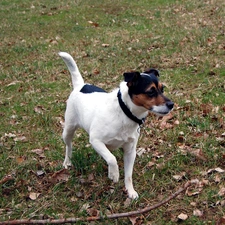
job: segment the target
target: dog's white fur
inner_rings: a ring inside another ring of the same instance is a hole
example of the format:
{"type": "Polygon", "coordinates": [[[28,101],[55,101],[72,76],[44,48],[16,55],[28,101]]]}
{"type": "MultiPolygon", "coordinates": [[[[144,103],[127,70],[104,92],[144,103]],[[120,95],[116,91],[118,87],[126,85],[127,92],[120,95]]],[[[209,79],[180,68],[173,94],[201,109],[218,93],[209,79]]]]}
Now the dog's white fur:
{"type": "MultiPolygon", "coordinates": [[[[132,178],[133,167],[136,155],[136,146],[138,141],[139,135],[138,129],[139,125],[127,117],[119,106],[117,95],[118,89],[115,90],[109,93],[104,93],[96,92],[87,94],[79,92],[85,83],[74,60],[68,53],[60,52],[59,54],[66,64],[71,74],[73,86],[73,90],[68,99],[65,115],[65,125],[63,133],[63,138],[66,145],[66,152],[65,159],[63,164],[65,168],[71,166],[72,146],[72,140],[75,130],[80,127],[84,129],[89,135],[89,140],[92,146],[96,151],[99,154],[104,158],[108,165],[108,177],[114,181],[112,182],[118,182],[119,178],[119,170],[116,158],[110,151],[121,147],[124,151],[125,187],[130,198],[134,199],[138,197],[138,193],[134,190],[132,178]]],[[[128,93],[127,82],[121,82],[119,87],[121,92],[123,101],[134,115],[139,118],[143,118],[147,116],[148,110],[143,107],[138,106],[133,103],[128,93]]]]}

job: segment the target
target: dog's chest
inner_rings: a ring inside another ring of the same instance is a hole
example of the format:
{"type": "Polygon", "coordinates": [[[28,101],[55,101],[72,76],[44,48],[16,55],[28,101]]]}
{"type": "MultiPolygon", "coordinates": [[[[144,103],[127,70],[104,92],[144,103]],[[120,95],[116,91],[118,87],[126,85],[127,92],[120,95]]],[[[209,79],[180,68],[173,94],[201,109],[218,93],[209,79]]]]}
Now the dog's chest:
{"type": "Polygon", "coordinates": [[[105,143],[106,145],[110,150],[122,147],[123,145],[127,143],[131,143],[136,142],[136,141],[138,137],[139,136],[137,132],[130,132],[126,129],[121,132],[118,132],[115,136],[110,138],[106,138],[105,143]]]}

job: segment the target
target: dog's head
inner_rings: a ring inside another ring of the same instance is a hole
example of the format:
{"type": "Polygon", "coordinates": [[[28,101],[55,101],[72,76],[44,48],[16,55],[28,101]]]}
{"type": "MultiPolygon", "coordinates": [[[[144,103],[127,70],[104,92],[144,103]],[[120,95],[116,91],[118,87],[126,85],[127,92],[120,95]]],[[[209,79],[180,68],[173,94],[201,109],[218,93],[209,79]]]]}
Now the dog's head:
{"type": "Polygon", "coordinates": [[[155,69],[149,69],[144,72],[145,73],[134,72],[130,72],[124,73],[124,79],[127,83],[129,96],[130,96],[133,103],[138,106],[141,106],[154,113],[158,115],[163,116],[167,114],[173,109],[174,103],[163,94],[164,90],[163,91],[164,87],[163,84],[159,82],[158,78],[159,76],[159,72],[155,69]]]}

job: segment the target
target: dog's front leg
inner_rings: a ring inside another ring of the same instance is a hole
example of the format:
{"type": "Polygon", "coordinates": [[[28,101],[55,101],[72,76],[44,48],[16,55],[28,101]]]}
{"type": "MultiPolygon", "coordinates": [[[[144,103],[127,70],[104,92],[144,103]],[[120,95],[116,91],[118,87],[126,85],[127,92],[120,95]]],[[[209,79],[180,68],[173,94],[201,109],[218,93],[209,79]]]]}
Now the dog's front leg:
{"type": "Polygon", "coordinates": [[[136,157],[136,144],[130,143],[128,144],[127,144],[123,147],[124,151],[124,163],[125,181],[125,187],[128,193],[129,198],[135,199],[138,198],[138,193],[134,190],[133,185],[132,177],[133,171],[134,162],[136,157]]]}
{"type": "Polygon", "coordinates": [[[90,137],[90,142],[92,146],[96,151],[99,154],[104,158],[108,165],[108,177],[114,182],[118,182],[119,178],[119,170],[116,158],[115,157],[108,149],[103,142],[102,142],[97,139],[91,139],[90,137]]]}

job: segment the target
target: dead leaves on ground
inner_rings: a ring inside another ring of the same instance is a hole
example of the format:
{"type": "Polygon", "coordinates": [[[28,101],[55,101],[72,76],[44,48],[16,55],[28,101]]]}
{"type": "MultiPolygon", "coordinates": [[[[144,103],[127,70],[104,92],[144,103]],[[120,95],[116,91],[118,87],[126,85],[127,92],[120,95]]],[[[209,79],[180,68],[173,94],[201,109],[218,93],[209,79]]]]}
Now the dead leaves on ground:
{"type": "Polygon", "coordinates": [[[7,139],[11,138],[16,142],[27,142],[27,140],[26,136],[22,135],[24,134],[21,134],[17,133],[19,134],[13,133],[5,133],[0,139],[3,143],[4,142],[8,140],[7,139]]]}
{"type": "Polygon", "coordinates": [[[49,188],[57,184],[66,182],[69,180],[70,174],[68,170],[64,169],[54,172],[47,172],[43,170],[32,171],[28,171],[29,175],[28,180],[24,180],[20,178],[18,178],[16,173],[9,174],[4,177],[0,180],[0,184],[2,185],[2,194],[6,196],[11,194],[11,191],[23,189],[28,189],[23,191],[28,193],[25,197],[27,197],[32,200],[36,200],[39,196],[47,191],[49,191],[49,188]]]}
{"type": "Polygon", "coordinates": [[[145,123],[147,128],[158,128],[162,130],[168,129],[172,129],[175,126],[180,124],[179,120],[175,117],[173,112],[170,112],[169,114],[163,117],[156,117],[158,116],[149,115],[150,119],[148,117],[147,120],[149,120],[145,123]]]}
{"type": "Polygon", "coordinates": [[[179,152],[184,155],[185,155],[189,154],[193,156],[197,159],[204,161],[207,161],[207,158],[203,152],[202,149],[197,149],[190,147],[192,146],[183,145],[178,147],[178,152],[179,152]]]}
{"type": "MultiPolygon", "coordinates": [[[[213,184],[215,181],[218,185],[220,182],[220,179],[216,178],[218,175],[225,174],[225,170],[218,168],[220,167],[216,168],[210,169],[204,172],[202,172],[202,176],[203,176],[201,180],[197,179],[195,179],[191,180],[192,186],[188,187],[185,193],[186,196],[191,197],[195,197],[191,203],[190,204],[193,208],[192,215],[190,214],[181,212],[177,217],[178,222],[179,221],[183,221],[188,219],[188,217],[193,216],[191,215],[202,218],[206,217],[207,211],[210,206],[206,206],[213,203],[209,202],[211,201],[206,199],[206,200],[200,204],[198,202],[198,196],[202,194],[206,187],[210,188],[213,184]],[[212,174],[214,174],[213,178],[212,174]]],[[[218,199],[214,204],[223,208],[225,206],[225,202],[224,198],[225,194],[225,188],[222,182],[219,186],[219,188],[213,197],[213,198],[218,199]]],[[[184,172],[179,175],[176,175],[172,177],[179,182],[185,177],[186,173],[184,172]]]]}

